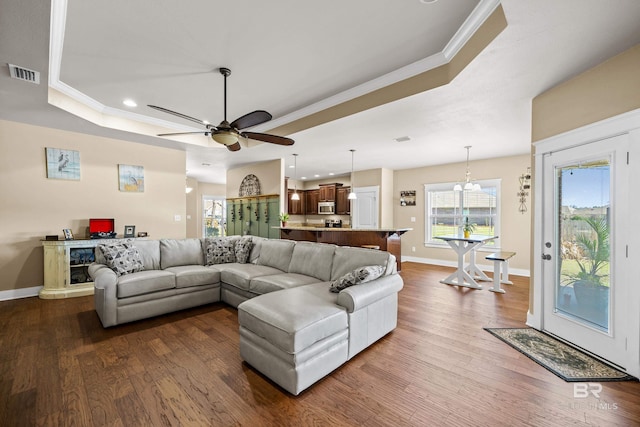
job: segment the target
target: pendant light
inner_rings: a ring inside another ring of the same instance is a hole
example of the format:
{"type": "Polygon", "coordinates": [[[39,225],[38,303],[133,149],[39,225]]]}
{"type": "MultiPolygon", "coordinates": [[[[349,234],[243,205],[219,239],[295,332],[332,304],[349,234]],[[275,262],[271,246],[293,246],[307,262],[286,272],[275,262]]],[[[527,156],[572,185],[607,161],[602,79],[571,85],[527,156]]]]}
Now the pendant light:
{"type": "Polygon", "coordinates": [[[348,200],[353,200],[357,199],[356,193],[354,191],[354,155],[355,149],[350,149],[351,155],[352,164],[351,167],[351,190],[349,194],[348,195],[348,200]]]}
{"type": "Polygon", "coordinates": [[[466,146],[464,147],[467,151],[466,170],[464,187],[460,183],[456,183],[452,191],[481,191],[481,187],[478,183],[473,183],[470,176],[469,163],[469,153],[471,146],[466,146]]]}
{"type": "Polygon", "coordinates": [[[294,192],[291,196],[291,200],[296,201],[300,200],[300,196],[297,192],[297,158],[298,154],[293,154],[294,158],[294,192]]]}

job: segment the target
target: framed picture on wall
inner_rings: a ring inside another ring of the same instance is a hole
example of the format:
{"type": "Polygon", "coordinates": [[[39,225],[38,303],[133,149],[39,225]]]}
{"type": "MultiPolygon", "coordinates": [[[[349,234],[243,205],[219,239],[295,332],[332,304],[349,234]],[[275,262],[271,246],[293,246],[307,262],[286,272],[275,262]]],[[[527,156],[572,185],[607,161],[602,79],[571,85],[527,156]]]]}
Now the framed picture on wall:
{"type": "Polygon", "coordinates": [[[124,229],[124,237],[135,237],[135,226],[133,225],[126,225],[124,229]]]}
{"type": "Polygon", "coordinates": [[[415,206],[416,204],[416,192],[415,190],[413,191],[401,191],[400,194],[400,205],[403,206],[415,206]]]}
{"type": "Polygon", "coordinates": [[[128,165],[118,164],[119,176],[119,190],[125,192],[144,192],[144,170],[143,166],[128,165]]]}
{"type": "Polygon", "coordinates": [[[46,164],[47,178],[52,179],[75,180],[80,180],[80,156],[79,151],[45,147],[46,164]]]}

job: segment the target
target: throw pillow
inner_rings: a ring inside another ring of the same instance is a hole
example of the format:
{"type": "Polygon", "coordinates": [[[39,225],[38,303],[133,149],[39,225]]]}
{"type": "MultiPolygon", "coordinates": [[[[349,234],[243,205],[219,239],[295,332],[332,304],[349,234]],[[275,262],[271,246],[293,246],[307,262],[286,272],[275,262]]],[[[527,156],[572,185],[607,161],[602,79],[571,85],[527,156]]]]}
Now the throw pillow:
{"type": "Polygon", "coordinates": [[[241,263],[247,263],[248,261],[253,244],[251,236],[245,236],[236,241],[235,246],[235,252],[236,262],[241,263]]]}
{"type": "Polygon", "coordinates": [[[227,237],[206,238],[206,264],[209,265],[219,264],[236,262],[235,249],[235,241],[227,237]]]}
{"type": "Polygon", "coordinates": [[[141,259],[138,249],[130,242],[117,242],[115,243],[99,245],[106,261],[106,265],[110,268],[119,276],[144,270],[144,266],[141,259]]]}
{"type": "Polygon", "coordinates": [[[330,291],[336,293],[337,293],[346,288],[351,286],[368,282],[376,279],[384,274],[385,268],[384,266],[376,265],[371,266],[366,266],[358,268],[331,282],[330,291]]]}

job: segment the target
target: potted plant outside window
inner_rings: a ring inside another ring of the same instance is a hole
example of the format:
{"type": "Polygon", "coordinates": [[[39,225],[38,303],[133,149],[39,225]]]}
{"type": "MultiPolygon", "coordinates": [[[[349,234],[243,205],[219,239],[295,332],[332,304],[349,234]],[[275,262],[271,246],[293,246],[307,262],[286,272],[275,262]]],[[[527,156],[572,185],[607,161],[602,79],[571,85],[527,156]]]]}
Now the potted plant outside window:
{"type": "Polygon", "coordinates": [[[286,222],[287,222],[289,218],[289,214],[284,212],[282,212],[279,217],[280,220],[283,227],[286,227],[286,222]]]}
{"type": "Polygon", "coordinates": [[[564,286],[572,285],[576,299],[579,304],[587,305],[602,309],[608,305],[609,287],[602,284],[602,279],[608,275],[606,268],[609,264],[610,257],[609,234],[609,224],[606,217],[596,218],[592,217],[576,216],[571,219],[584,221],[591,228],[591,233],[577,234],[576,243],[580,250],[582,256],[574,257],[579,270],[575,273],[565,273],[564,286]]]}
{"type": "Polygon", "coordinates": [[[468,216],[467,218],[466,216],[462,227],[463,231],[464,238],[469,238],[471,234],[475,231],[476,227],[476,223],[471,223],[470,224],[468,216]]]}

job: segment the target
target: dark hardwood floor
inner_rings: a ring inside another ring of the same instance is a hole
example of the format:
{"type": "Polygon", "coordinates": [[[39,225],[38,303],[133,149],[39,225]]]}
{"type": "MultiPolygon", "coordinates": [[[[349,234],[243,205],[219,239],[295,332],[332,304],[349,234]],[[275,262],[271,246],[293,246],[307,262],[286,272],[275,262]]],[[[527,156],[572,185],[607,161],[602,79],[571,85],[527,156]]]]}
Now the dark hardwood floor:
{"type": "Polygon", "coordinates": [[[399,323],[397,329],[297,397],[286,393],[240,360],[238,346],[239,336],[236,310],[220,303],[103,330],[94,311],[92,296],[62,300],[25,299],[0,302],[0,425],[155,426],[305,425],[428,426],[493,426],[640,425],[640,382],[604,382],[600,400],[573,397],[573,384],[565,382],[481,329],[486,326],[503,327],[524,327],[529,289],[528,278],[512,276],[514,283],[503,295],[483,290],[461,289],[439,283],[452,269],[404,262],[402,273],[406,285],[399,295],[399,323]]]}

